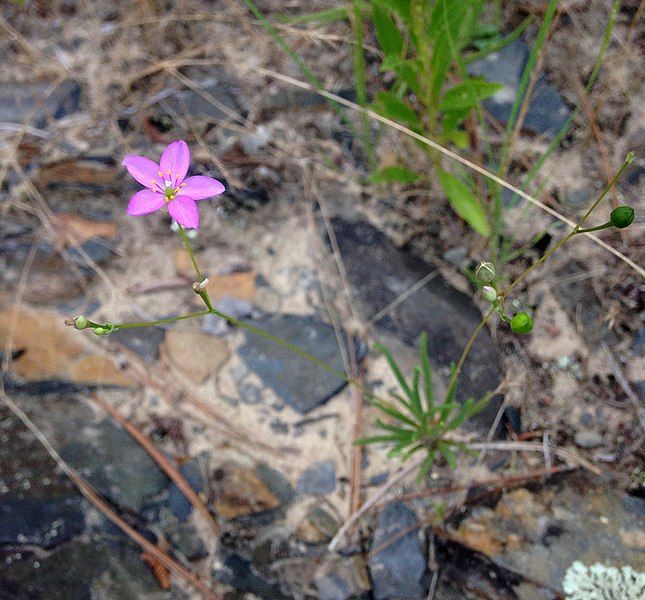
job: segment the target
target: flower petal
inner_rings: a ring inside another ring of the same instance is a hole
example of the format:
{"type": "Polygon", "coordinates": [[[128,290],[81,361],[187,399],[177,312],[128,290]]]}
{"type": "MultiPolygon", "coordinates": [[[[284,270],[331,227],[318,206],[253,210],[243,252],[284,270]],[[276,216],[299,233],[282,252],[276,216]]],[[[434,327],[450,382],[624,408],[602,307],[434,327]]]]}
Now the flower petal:
{"type": "Polygon", "coordinates": [[[192,198],[185,196],[178,196],[168,204],[168,212],[180,225],[186,228],[192,228],[197,229],[199,226],[199,218],[197,205],[192,198]]]}
{"type": "Polygon", "coordinates": [[[152,189],[155,181],[161,184],[163,190],[163,183],[161,182],[158,174],[159,170],[159,165],[150,159],[142,156],[127,154],[122,162],[132,177],[138,182],[148,188],[152,189]]]}
{"type": "Polygon", "coordinates": [[[170,171],[174,188],[182,182],[188,170],[190,161],[190,152],[186,143],[182,139],[169,144],[163,152],[160,161],[160,168],[166,178],[169,170],[170,171]]]}
{"type": "Polygon", "coordinates": [[[144,189],[133,195],[127,207],[127,213],[132,216],[137,216],[151,213],[163,207],[165,203],[165,199],[164,194],[147,189],[144,189]]]}
{"type": "Polygon", "coordinates": [[[184,180],[180,187],[180,193],[193,199],[194,200],[200,200],[212,197],[223,193],[225,189],[223,184],[219,181],[213,178],[205,176],[193,176],[184,180]]]}

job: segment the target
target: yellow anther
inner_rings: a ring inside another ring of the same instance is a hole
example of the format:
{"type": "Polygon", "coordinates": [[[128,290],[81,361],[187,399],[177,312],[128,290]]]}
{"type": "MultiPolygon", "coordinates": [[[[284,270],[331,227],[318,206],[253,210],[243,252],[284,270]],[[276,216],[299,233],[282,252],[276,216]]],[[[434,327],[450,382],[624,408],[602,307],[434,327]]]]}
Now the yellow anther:
{"type": "Polygon", "coordinates": [[[158,171],[158,176],[161,177],[163,177],[163,174],[161,170],[158,171]]]}

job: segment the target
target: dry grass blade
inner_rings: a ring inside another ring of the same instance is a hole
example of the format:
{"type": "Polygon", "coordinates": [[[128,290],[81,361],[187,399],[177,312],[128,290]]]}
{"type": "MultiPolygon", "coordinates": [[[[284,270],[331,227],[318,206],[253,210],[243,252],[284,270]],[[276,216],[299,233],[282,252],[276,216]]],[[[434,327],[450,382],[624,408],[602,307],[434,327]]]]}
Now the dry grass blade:
{"type": "MultiPolygon", "coordinates": [[[[430,139],[411,130],[406,127],[379,114],[369,109],[363,109],[358,105],[335,94],[323,90],[319,90],[307,83],[270,69],[259,67],[253,67],[254,70],[263,75],[277,79],[290,85],[311,91],[340,104],[354,111],[366,114],[371,118],[403,133],[438,151],[442,154],[477,172],[519,196],[573,228],[576,224],[565,216],[515,186],[510,184],[486,169],[475,163],[444,147],[430,139]]],[[[611,253],[634,269],[641,277],[645,278],[645,269],[623,254],[596,236],[590,233],[584,233],[584,235],[611,253]]]]}
{"type": "Polygon", "coordinates": [[[202,593],[204,597],[210,600],[221,600],[221,597],[217,595],[211,590],[193,573],[151,543],[123,520],[96,491],[90,484],[86,481],[71,467],[65,462],[34,423],[3,391],[0,399],[14,415],[20,419],[42,445],[54,460],[58,466],[72,481],[86,499],[146,552],[158,561],[172,573],[183,579],[202,593]]]}
{"type": "Polygon", "coordinates": [[[166,456],[155,447],[153,443],[144,433],[112,406],[97,394],[90,394],[90,399],[113,417],[146,451],[159,466],[177,486],[194,507],[205,519],[216,538],[220,536],[220,527],[206,506],[181,474],[166,456]]]}

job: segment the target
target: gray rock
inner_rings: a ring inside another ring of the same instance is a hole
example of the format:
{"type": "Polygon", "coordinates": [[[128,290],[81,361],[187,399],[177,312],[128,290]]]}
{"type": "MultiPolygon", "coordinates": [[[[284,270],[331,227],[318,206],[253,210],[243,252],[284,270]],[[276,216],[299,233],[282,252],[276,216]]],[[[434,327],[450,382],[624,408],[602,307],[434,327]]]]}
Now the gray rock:
{"type": "Polygon", "coordinates": [[[261,390],[256,385],[247,382],[240,385],[238,389],[240,400],[245,404],[252,405],[256,405],[261,402],[262,398],[261,390]]]}
{"type": "Polygon", "coordinates": [[[458,268],[461,268],[467,261],[468,249],[464,246],[461,245],[448,249],[443,255],[443,259],[458,268]]]}
{"type": "Polygon", "coordinates": [[[645,356],[645,327],[641,327],[634,336],[632,346],[632,350],[635,355],[640,357],[645,356]]]}
{"type": "Polygon", "coordinates": [[[588,203],[590,198],[590,191],[584,188],[581,188],[574,191],[565,198],[564,201],[567,205],[574,207],[579,207],[584,205],[588,203]]]}
{"type": "Polygon", "coordinates": [[[5,84],[0,87],[0,121],[22,124],[26,121],[38,128],[43,128],[50,119],[58,120],[79,110],[81,95],[81,88],[75,80],[67,80],[62,82],[52,90],[51,83],[34,83],[22,82],[18,84],[5,84]]]}
{"type": "MultiPolygon", "coordinates": [[[[171,482],[168,491],[168,506],[173,515],[181,521],[186,521],[192,511],[193,507],[191,503],[175,483],[171,482]]],[[[204,481],[198,459],[195,458],[180,467],[179,471],[193,490],[199,494],[204,488],[204,481]]]]}
{"type": "Polygon", "coordinates": [[[283,504],[287,504],[291,502],[295,496],[295,492],[291,484],[282,473],[272,468],[265,463],[259,463],[255,469],[255,473],[264,483],[269,491],[280,500],[283,504]]]}
{"type": "Polygon", "coordinates": [[[221,560],[221,566],[213,571],[213,577],[218,581],[232,586],[237,590],[241,592],[250,592],[264,599],[279,600],[288,600],[289,596],[285,595],[277,581],[266,577],[259,571],[251,561],[233,552],[229,552],[224,555],[221,560]]]}
{"type": "Polygon", "coordinates": [[[106,420],[89,429],[79,433],[79,440],[71,443],[62,450],[61,455],[70,465],[81,473],[99,492],[118,504],[136,512],[140,510],[146,500],[159,494],[167,486],[168,478],[146,452],[125,430],[106,420]]]}
{"type": "MultiPolygon", "coordinates": [[[[419,258],[398,248],[380,231],[365,222],[352,223],[335,217],[332,222],[349,281],[363,317],[367,320],[389,305],[403,293],[435,269],[419,258]]],[[[397,305],[386,315],[375,323],[375,327],[384,333],[394,335],[407,345],[416,347],[420,333],[426,331],[429,337],[429,356],[433,367],[446,368],[457,362],[472,332],[478,325],[482,316],[471,297],[455,289],[437,273],[427,284],[397,305]]],[[[479,398],[499,385],[501,374],[498,355],[485,328],[477,338],[465,363],[457,385],[456,396],[460,402],[470,397],[479,398]]],[[[486,430],[493,421],[502,400],[495,396],[485,410],[468,423],[486,430]]]]}
{"type": "Polygon", "coordinates": [[[296,484],[296,488],[301,494],[318,495],[324,495],[332,493],[336,486],[336,476],[334,463],[329,460],[316,463],[302,473],[298,479],[296,484]]]}
{"type": "Polygon", "coordinates": [[[581,448],[589,449],[598,447],[603,445],[603,437],[599,432],[589,429],[581,429],[574,434],[574,441],[575,445],[581,448]]]}
{"type": "Polygon", "coordinates": [[[31,497],[19,498],[4,496],[0,502],[0,544],[10,544],[17,545],[28,544],[48,548],[54,547],[66,541],[83,532],[85,528],[85,514],[83,508],[83,499],[79,496],[44,499],[31,497]]]}
{"type": "Polygon", "coordinates": [[[167,536],[173,547],[183,554],[189,561],[198,560],[209,555],[201,538],[193,525],[189,523],[182,523],[171,515],[165,514],[168,511],[162,511],[162,528],[165,535],[167,536]]]}
{"type": "MultiPolygon", "coordinates": [[[[500,83],[505,86],[493,96],[483,102],[485,106],[497,120],[506,123],[510,115],[516,97],[523,71],[528,61],[530,50],[522,40],[515,40],[499,51],[471,64],[467,69],[472,76],[483,76],[487,81],[500,83]]],[[[544,77],[540,76],[535,86],[532,98],[524,122],[524,128],[534,133],[544,134],[551,139],[569,118],[570,111],[556,90],[545,81],[544,77]]]]}
{"type": "MultiPolygon", "coordinates": [[[[264,383],[274,390],[281,399],[299,413],[304,414],[323,404],[342,389],[347,382],[271,340],[246,332],[246,341],[238,352],[250,370],[256,373],[264,383]]],[[[330,325],[313,316],[291,315],[278,315],[253,323],[253,324],[313,355],[335,370],[343,372],[342,358],[333,329],[330,325]]]]}
{"type": "MultiPolygon", "coordinates": [[[[0,552],[0,599],[44,598],[72,600],[86,600],[90,598],[98,600],[162,600],[168,597],[160,588],[151,571],[140,558],[140,549],[129,541],[122,538],[116,541],[105,538],[86,542],[76,542],[62,545],[52,553],[42,556],[25,551],[17,552],[4,550],[0,552]]],[[[175,598],[182,599],[187,597],[180,593],[175,598]]]]}
{"type": "Polygon", "coordinates": [[[315,579],[319,600],[358,600],[369,597],[369,593],[371,588],[366,566],[363,557],[358,555],[350,557],[333,557],[325,561],[317,570],[315,579]]]}
{"type": "Polygon", "coordinates": [[[152,363],[156,361],[159,355],[159,347],[164,338],[165,333],[163,329],[156,327],[149,327],[147,328],[123,329],[112,334],[112,337],[121,343],[143,359],[147,363],[152,363]]]}
{"type": "Polygon", "coordinates": [[[376,600],[416,600],[425,597],[426,587],[424,579],[426,568],[425,556],[417,527],[404,534],[400,535],[415,525],[417,521],[415,514],[404,504],[398,501],[387,505],[381,513],[380,522],[373,539],[371,549],[371,557],[369,563],[373,586],[373,595],[376,600]]]}

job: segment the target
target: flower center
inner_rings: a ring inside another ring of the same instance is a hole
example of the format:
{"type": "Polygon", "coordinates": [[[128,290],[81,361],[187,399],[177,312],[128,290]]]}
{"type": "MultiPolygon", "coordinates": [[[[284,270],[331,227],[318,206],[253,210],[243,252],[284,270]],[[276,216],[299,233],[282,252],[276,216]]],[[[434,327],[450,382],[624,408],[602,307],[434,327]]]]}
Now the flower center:
{"type": "Polygon", "coordinates": [[[173,184],[173,178],[170,170],[167,171],[165,176],[160,169],[157,174],[163,182],[163,186],[155,179],[152,180],[152,190],[155,192],[160,192],[164,194],[166,204],[175,198],[176,195],[180,193],[181,188],[185,186],[185,183],[181,183],[175,187],[176,184],[173,184]]]}

